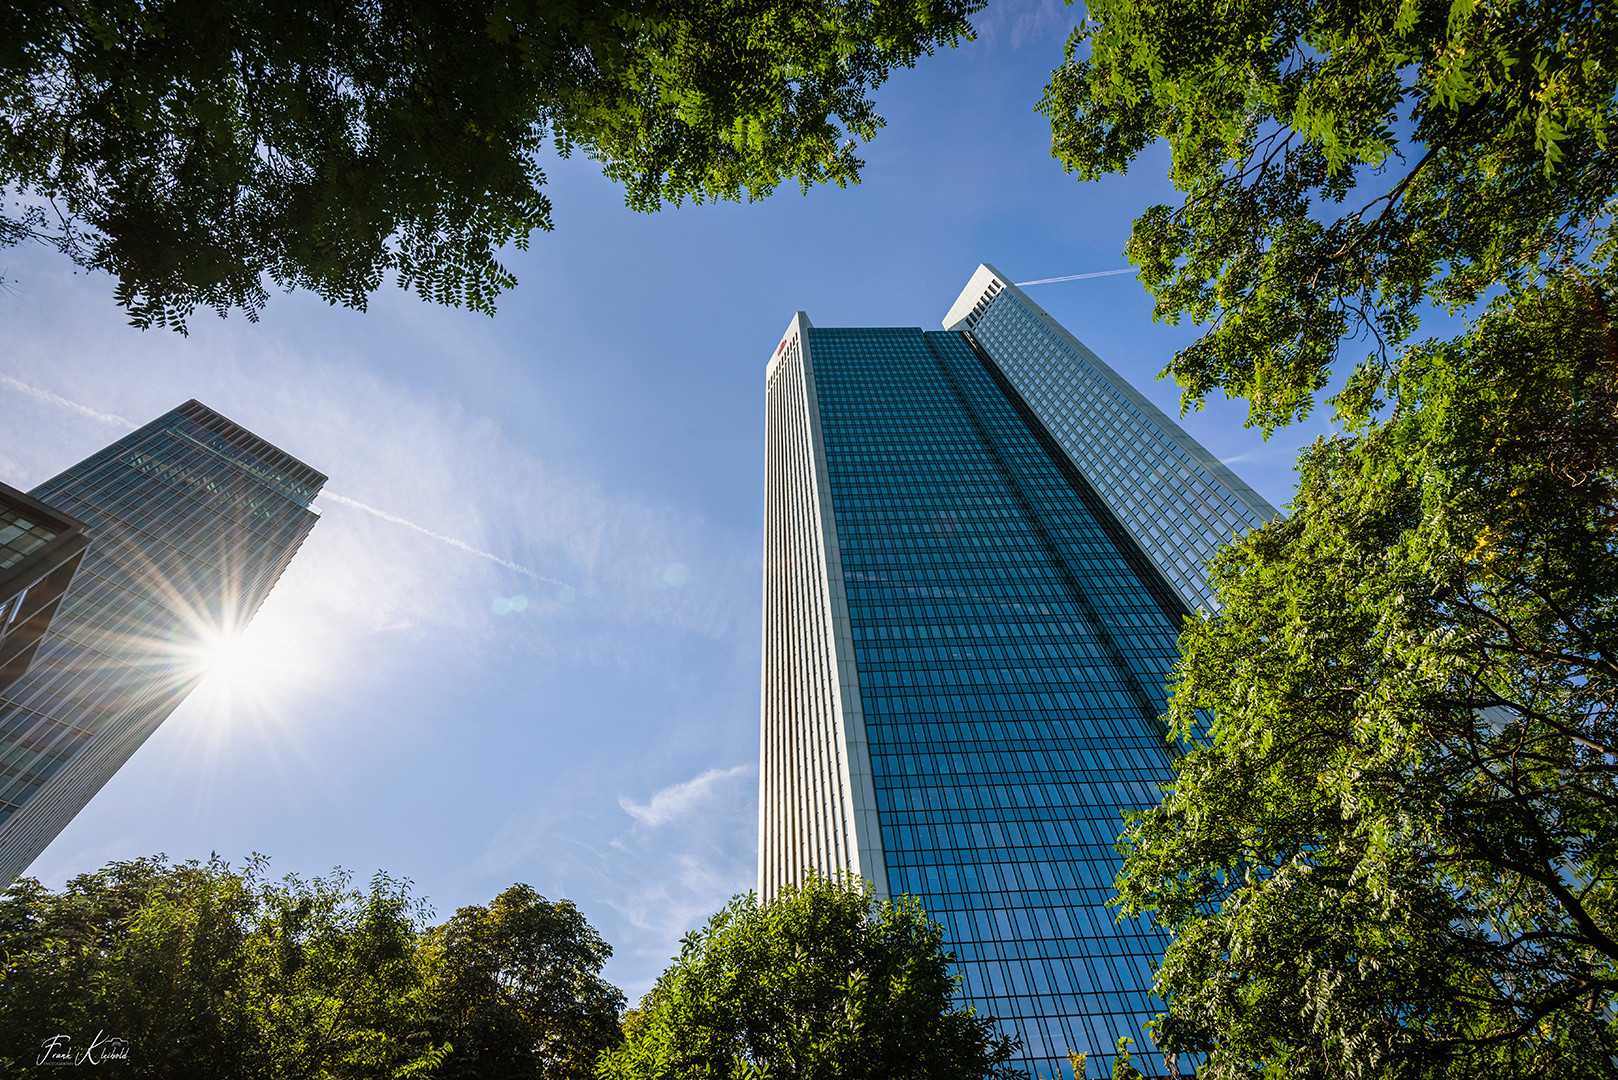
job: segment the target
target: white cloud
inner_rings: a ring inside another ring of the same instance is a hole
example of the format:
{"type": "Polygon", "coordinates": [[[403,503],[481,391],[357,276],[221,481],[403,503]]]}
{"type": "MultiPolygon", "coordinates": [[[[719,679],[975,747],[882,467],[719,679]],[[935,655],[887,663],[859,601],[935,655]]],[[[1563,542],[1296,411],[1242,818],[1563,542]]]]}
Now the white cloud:
{"type": "Polygon", "coordinates": [[[1065,5],[1057,0],[1011,0],[990,8],[973,20],[979,40],[989,44],[1008,38],[1013,48],[1020,49],[1026,46],[1043,46],[1064,40],[1078,20],[1065,5]]]}
{"type": "Polygon", "coordinates": [[[721,782],[741,776],[754,774],[756,767],[750,764],[741,764],[725,770],[713,768],[690,780],[668,786],[654,793],[646,804],[637,804],[626,797],[620,797],[619,804],[636,822],[651,827],[656,827],[684,816],[713,797],[715,787],[721,782]]]}
{"type": "Polygon", "coordinates": [[[87,406],[5,375],[0,375],[0,386],[26,395],[51,405],[62,408],[114,428],[131,429],[140,425],[123,417],[113,414],[101,412],[87,406]]]}
{"type": "Polygon", "coordinates": [[[447,635],[457,646],[512,648],[545,661],[574,665],[658,668],[670,633],[710,640],[722,636],[749,602],[738,590],[754,576],[735,572],[755,556],[747,539],[712,527],[694,513],[608,492],[563,472],[505,436],[498,425],[434,394],[410,389],[364,368],[352,355],[307,355],[266,336],[243,338],[206,325],[184,342],[165,335],[135,335],[119,325],[117,348],[96,348],[96,328],[87,328],[71,370],[52,363],[55,350],[25,337],[9,348],[0,389],[0,426],[0,470],[10,482],[31,486],[105,444],[128,412],[144,421],[194,396],[330,476],[331,492],[315,502],[323,514],[277,592],[277,599],[366,636],[381,631],[447,635]],[[501,612],[494,602],[519,593],[527,604],[501,612]]]}
{"type": "Polygon", "coordinates": [[[467,870],[486,880],[544,863],[551,886],[579,902],[617,950],[609,971],[633,1002],[650,989],[656,973],[678,952],[680,939],[739,894],[753,889],[756,876],[756,786],[744,781],[757,773],[754,764],[709,769],[693,778],[657,789],[644,804],[620,797],[618,805],[634,819],[630,830],[612,838],[599,782],[580,777],[557,785],[546,797],[505,820],[467,870]]]}

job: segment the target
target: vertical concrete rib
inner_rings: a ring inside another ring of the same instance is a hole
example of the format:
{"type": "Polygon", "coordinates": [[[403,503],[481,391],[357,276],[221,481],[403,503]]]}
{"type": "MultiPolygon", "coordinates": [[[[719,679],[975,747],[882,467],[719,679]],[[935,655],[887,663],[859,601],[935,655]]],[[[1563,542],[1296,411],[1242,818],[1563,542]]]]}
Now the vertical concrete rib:
{"type": "Polygon", "coordinates": [[[820,429],[807,315],[800,312],[783,338],[766,371],[766,487],[758,891],[765,898],[811,871],[830,876],[852,871],[867,879],[880,897],[889,894],[836,528],[820,429]]]}

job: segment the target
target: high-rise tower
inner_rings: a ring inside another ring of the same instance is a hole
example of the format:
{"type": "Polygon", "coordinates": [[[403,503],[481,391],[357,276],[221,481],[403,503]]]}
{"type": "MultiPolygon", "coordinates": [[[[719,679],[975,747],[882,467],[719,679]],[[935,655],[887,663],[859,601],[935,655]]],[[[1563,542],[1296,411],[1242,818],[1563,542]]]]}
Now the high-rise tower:
{"type": "Polygon", "coordinates": [[[94,537],[27,674],[0,695],[0,884],[19,875],[186,696],[206,672],[198,657],[210,641],[234,635],[247,625],[318,518],[309,506],[326,477],[196,401],[189,401],[32,490],[30,496],[85,523],[94,537]]]}
{"type": "Polygon", "coordinates": [[[911,329],[816,329],[799,313],[768,364],[759,893],[765,896],[808,873],[859,872],[882,894],[913,893],[943,926],[961,964],[964,997],[1023,1038],[1025,1062],[1039,1076],[1071,1075],[1067,1054],[1090,1053],[1089,1075],[1101,1075],[1120,1035],[1148,1047],[1141,1025],[1159,1010],[1147,993],[1164,938],[1139,920],[1118,925],[1106,905],[1118,864],[1119,810],[1155,805],[1171,764],[1160,719],[1183,616],[1213,602],[1200,567],[1220,544],[1275,515],[1273,509],[991,267],[981,266],[937,333],[911,329]]]}

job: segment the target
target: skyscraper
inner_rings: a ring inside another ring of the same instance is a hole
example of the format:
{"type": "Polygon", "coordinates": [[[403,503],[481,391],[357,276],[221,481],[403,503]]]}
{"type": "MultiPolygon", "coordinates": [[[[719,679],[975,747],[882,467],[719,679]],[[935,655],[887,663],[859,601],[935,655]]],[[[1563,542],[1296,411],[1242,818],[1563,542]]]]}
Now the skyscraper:
{"type": "Polygon", "coordinates": [[[35,488],[29,495],[86,523],[95,537],[27,674],[0,696],[0,883],[19,875],[189,693],[205,674],[200,652],[246,627],[318,518],[309,506],[326,477],[193,399],[35,488]]]}
{"type": "Polygon", "coordinates": [[[1041,1076],[1071,1075],[1067,1054],[1090,1053],[1089,1076],[1103,1076],[1120,1035],[1149,1050],[1141,1024],[1159,1011],[1148,990],[1165,939],[1140,920],[1117,924],[1106,904],[1118,865],[1119,810],[1154,805],[1171,768],[1160,718],[1184,615],[1213,601],[1200,567],[1221,543],[1273,516],[1275,511],[993,268],[981,266],[939,330],[814,328],[799,312],[768,365],[759,891],[765,896],[808,873],[859,872],[882,894],[913,893],[943,926],[960,962],[963,997],[1023,1039],[1025,1065],[1041,1076]]]}

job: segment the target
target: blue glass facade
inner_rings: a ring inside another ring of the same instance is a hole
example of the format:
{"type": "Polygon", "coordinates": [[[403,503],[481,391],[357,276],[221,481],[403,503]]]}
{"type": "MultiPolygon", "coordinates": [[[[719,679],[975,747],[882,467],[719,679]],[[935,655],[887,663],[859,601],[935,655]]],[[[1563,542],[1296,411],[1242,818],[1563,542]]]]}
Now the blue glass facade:
{"type": "Polygon", "coordinates": [[[145,426],[29,492],[33,497],[86,523],[95,536],[27,673],[0,696],[0,883],[20,874],[195,686],[204,673],[197,654],[209,639],[239,631],[251,619],[318,518],[308,507],[326,477],[193,400],[145,426]]]}
{"type": "Polygon", "coordinates": [[[1108,903],[1119,864],[1120,811],[1155,805],[1172,768],[1160,721],[1185,613],[1216,604],[1201,568],[1222,543],[1275,515],[1266,502],[989,264],[980,265],[944,320],[945,329],[816,329],[800,311],[766,367],[766,484],[758,890],[765,897],[808,874],[859,874],[881,895],[913,893],[945,928],[961,964],[963,997],[1020,1037],[1031,1076],[1073,1078],[1069,1054],[1087,1054],[1087,1076],[1106,1077],[1118,1038],[1132,1038],[1148,1076],[1163,1067],[1142,1027],[1160,1008],[1149,987],[1166,939],[1139,921],[1118,924],[1108,903]]]}
{"type": "Polygon", "coordinates": [[[964,330],[995,365],[1069,459],[1102,496],[1108,508],[1188,607],[1217,609],[1217,601],[1202,568],[1219,546],[1277,516],[1272,507],[1020,290],[986,263],[976,272],[945,322],[946,328],[964,330]]]}
{"type": "Polygon", "coordinates": [[[1147,993],[1164,938],[1140,922],[1117,924],[1106,905],[1119,861],[1114,849],[1122,809],[1154,805],[1169,770],[1160,721],[1183,608],[1089,489],[959,333],[882,329],[809,329],[809,343],[889,890],[914,894],[944,927],[961,964],[964,997],[1023,1037],[1027,1067],[1045,1077],[1064,1072],[1069,1052],[1091,1053],[1097,1076],[1119,1035],[1144,1041],[1139,1025],[1158,1011],[1147,993]]]}

